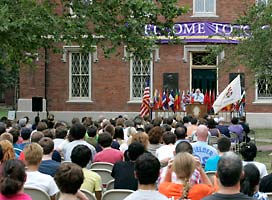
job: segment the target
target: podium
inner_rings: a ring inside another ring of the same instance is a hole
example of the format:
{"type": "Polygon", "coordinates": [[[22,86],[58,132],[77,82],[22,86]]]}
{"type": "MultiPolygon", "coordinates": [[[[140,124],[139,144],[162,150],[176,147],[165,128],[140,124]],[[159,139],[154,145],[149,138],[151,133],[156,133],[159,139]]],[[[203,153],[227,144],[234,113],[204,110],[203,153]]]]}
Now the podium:
{"type": "Polygon", "coordinates": [[[186,113],[187,115],[191,115],[196,118],[203,118],[206,113],[207,115],[207,105],[199,103],[195,102],[197,103],[189,104],[187,104],[186,107],[186,113]]]}

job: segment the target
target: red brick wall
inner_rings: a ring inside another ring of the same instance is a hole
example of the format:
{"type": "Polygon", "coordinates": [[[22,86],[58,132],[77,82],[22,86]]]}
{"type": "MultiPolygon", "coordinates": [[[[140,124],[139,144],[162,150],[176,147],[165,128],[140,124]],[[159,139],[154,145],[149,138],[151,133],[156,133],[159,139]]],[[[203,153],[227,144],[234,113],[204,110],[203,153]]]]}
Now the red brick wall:
{"type": "MultiPolygon", "coordinates": [[[[65,63],[61,61],[62,55],[55,55],[51,54],[50,59],[50,63],[48,68],[47,85],[48,110],[55,111],[139,111],[140,104],[127,103],[130,99],[130,63],[122,61],[123,51],[121,46],[119,56],[114,55],[109,59],[104,58],[102,50],[98,48],[98,58],[100,60],[96,63],[92,63],[92,99],[93,103],[75,103],[67,102],[69,99],[69,65],[68,61],[65,63]]],[[[153,88],[161,89],[163,86],[163,73],[179,73],[179,89],[186,90],[190,88],[190,62],[184,63],[183,58],[184,51],[182,45],[169,45],[165,44],[160,46],[160,62],[154,62],[154,67],[153,88]]],[[[245,72],[245,81],[247,94],[246,103],[246,110],[249,112],[272,112],[271,106],[261,105],[252,105],[255,98],[255,87],[253,82],[254,78],[244,67],[240,66],[234,68],[230,68],[226,65],[222,67],[220,65],[218,86],[219,91],[223,90],[229,82],[229,73],[234,72],[245,72]]],[[[30,69],[22,68],[20,76],[20,98],[30,98],[33,96],[44,96],[44,88],[45,84],[44,79],[44,63],[42,59],[39,62],[39,67],[34,70],[30,69]]],[[[238,16],[244,12],[249,1],[234,0],[230,1],[217,0],[217,12],[218,18],[192,18],[190,14],[176,20],[180,22],[187,21],[200,21],[231,22],[238,16]]],[[[180,1],[185,4],[192,4],[192,0],[180,1]]]]}

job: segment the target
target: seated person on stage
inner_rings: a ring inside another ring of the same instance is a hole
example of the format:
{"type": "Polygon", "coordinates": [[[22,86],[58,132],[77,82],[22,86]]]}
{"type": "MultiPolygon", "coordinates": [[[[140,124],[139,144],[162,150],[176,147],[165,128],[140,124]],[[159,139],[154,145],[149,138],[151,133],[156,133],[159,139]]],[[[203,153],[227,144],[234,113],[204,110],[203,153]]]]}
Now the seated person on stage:
{"type": "Polygon", "coordinates": [[[134,170],[135,160],[141,155],[145,152],[144,145],[138,142],[134,142],[129,145],[127,152],[128,158],[129,156],[129,161],[120,161],[114,164],[111,175],[115,179],[114,184],[114,189],[124,189],[137,190],[138,188],[138,182],[134,175],[134,170]]]}
{"type": "Polygon", "coordinates": [[[92,154],[90,149],[87,146],[83,145],[77,145],[73,150],[71,156],[71,161],[81,167],[84,175],[84,181],[80,188],[81,189],[85,189],[95,194],[97,200],[101,200],[102,183],[101,178],[97,173],[87,169],[86,167],[90,161],[91,159],[92,154]]]}
{"type": "Polygon", "coordinates": [[[106,132],[99,134],[98,140],[98,144],[102,147],[103,150],[96,154],[94,158],[94,162],[109,162],[113,164],[114,164],[118,161],[122,161],[123,159],[123,153],[120,151],[112,148],[111,146],[113,139],[111,135],[107,132],[106,132]]]}
{"type": "Polygon", "coordinates": [[[203,103],[204,101],[204,94],[202,93],[201,92],[199,88],[197,89],[196,89],[195,93],[192,94],[192,97],[195,103],[196,102],[203,103]]]}
{"type": "Polygon", "coordinates": [[[135,163],[135,176],[137,177],[139,185],[138,190],[134,192],[125,198],[124,200],[137,200],[141,199],[150,200],[168,200],[168,198],[156,191],[156,185],[155,185],[159,174],[160,168],[160,163],[158,159],[156,157],[149,153],[145,153],[138,157],[138,158],[135,163]]]}

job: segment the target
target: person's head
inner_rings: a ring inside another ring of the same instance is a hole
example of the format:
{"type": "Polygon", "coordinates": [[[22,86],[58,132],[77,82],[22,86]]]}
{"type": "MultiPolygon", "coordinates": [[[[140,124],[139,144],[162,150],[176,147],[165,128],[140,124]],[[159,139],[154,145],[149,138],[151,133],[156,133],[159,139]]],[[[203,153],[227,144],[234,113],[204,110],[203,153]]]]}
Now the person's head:
{"type": "Polygon", "coordinates": [[[194,171],[196,167],[196,163],[195,159],[193,155],[187,152],[182,152],[180,153],[179,153],[175,156],[172,167],[173,170],[176,174],[178,179],[183,180],[184,184],[182,195],[182,199],[185,198],[187,199],[187,197],[189,189],[189,182],[190,178],[194,171]]]}
{"type": "Polygon", "coordinates": [[[162,140],[163,130],[161,127],[157,126],[153,128],[149,131],[148,136],[149,134],[149,142],[152,144],[157,144],[161,143],[162,140]]]}
{"type": "Polygon", "coordinates": [[[44,137],[40,139],[38,143],[39,143],[39,144],[43,149],[43,153],[44,155],[48,155],[53,152],[54,148],[54,143],[52,139],[48,137],[44,137]]]}
{"type": "Polygon", "coordinates": [[[174,132],[175,136],[176,134],[177,140],[184,139],[186,138],[187,134],[187,128],[184,126],[180,126],[182,127],[177,127],[174,132]]]}
{"type": "Polygon", "coordinates": [[[37,143],[41,140],[40,139],[44,137],[44,136],[43,132],[37,131],[35,133],[34,131],[32,135],[31,136],[31,140],[30,138],[31,142],[32,143],[37,143]]]}
{"type": "Polygon", "coordinates": [[[155,126],[153,124],[149,123],[150,124],[145,124],[144,127],[144,131],[149,134],[150,130],[155,126]]]}
{"type": "Polygon", "coordinates": [[[123,118],[119,118],[117,119],[116,120],[116,126],[124,127],[124,123],[125,119],[123,118]]]}
{"type": "Polygon", "coordinates": [[[200,89],[198,87],[195,91],[196,94],[199,94],[200,93],[200,89]]]}
{"type": "Polygon", "coordinates": [[[4,195],[11,195],[15,194],[21,190],[26,180],[26,176],[25,167],[22,161],[14,159],[5,161],[1,177],[1,185],[0,183],[1,193],[4,195]]]}
{"type": "Polygon", "coordinates": [[[128,156],[131,161],[135,161],[139,156],[143,154],[145,150],[144,145],[138,142],[135,142],[131,143],[128,147],[128,156]]]}
{"type": "Polygon", "coordinates": [[[149,153],[144,153],[138,157],[135,163],[135,174],[139,182],[139,184],[146,185],[155,184],[156,181],[159,175],[160,167],[160,163],[158,159],[156,157],[149,153]]]}
{"type": "Polygon", "coordinates": [[[83,168],[85,168],[92,158],[92,153],[90,149],[85,145],[77,145],[77,146],[73,148],[71,155],[71,161],[76,164],[83,168]]]}
{"type": "Polygon", "coordinates": [[[80,119],[76,117],[74,117],[71,121],[72,125],[79,123],[80,123],[80,119]]]}
{"type": "Polygon", "coordinates": [[[131,136],[137,133],[137,131],[135,127],[128,127],[127,132],[127,136],[129,137],[133,137],[131,136]]]}
{"type": "Polygon", "coordinates": [[[88,136],[92,138],[96,136],[97,134],[97,127],[93,125],[89,126],[86,128],[86,129],[88,136]]]}
{"type": "Polygon", "coordinates": [[[184,125],[185,123],[189,123],[190,120],[189,116],[185,116],[184,115],[183,120],[184,125]]]}
{"type": "Polygon", "coordinates": [[[16,128],[11,128],[13,129],[9,130],[9,132],[13,137],[13,143],[15,144],[17,142],[20,135],[20,133],[18,129],[16,128]]]}
{"type": "Polygon", "coordinates": [[[182,141],[178,143],[175,148],[175,153],[177,154],[181,152],[187,152],[191,154],[193,153],[193,149],[191,144],[189,142],[185,141],[182,141]]]}
{"type": "Polygon", "coordinates": [[[2,147],[3,157],[2,162],[6,162],[8,160],[15,159],[15,151],[14,151],[12,143],[7,140],[3,140],[1,141],[0,142],[0,146],[2,147]]]}
{"type": "Polygon", "coordinates": [[[118,126],[114,128],[116,129],[115,130],[114,137],[112,138],[117,139],[117,138],[120,139],[124,140],[124,134],[123,127],[119,126],[118,126]]]}
{"type": "Polygon", "coordinates": [[[152,126],[160,126],[162,122],[162,119],[158,117],[154,119],[150,122],[154,125],[152,126]]]}
{"type": "Polygon", "coordinates": [[[20,128],[22,128],[26,126],[26,118],[23,118],[19,120],[18,124],[20,128]]]}
{"type": "Polygon", "coordinates": [[[0,135],[6,132],[6,124],[2,122],[0,122],[0,135]]]}
{"type": "Polygon", "coordinates": [[[83,125],[79,123],[75,123],[75,125],[74,123],[70,129],[69,134],[69,136],[74,140],[78,140],[83,139],[86,133],[86,129],[83,125]]]}
{"type": "Polygon", "coordinates": [[[195,117],[191,118],[190,122],[191,122],[192,125],[197,125],[198,120],[196,119],[198,118],[193,118],[195,117]]]}
{"type": "Polygon", "coordinates": [[[217,147],[219,151],[220,152],[225,152],[229,151],[231,146],[231,142],[229,138],[226,137],[222,137],[218,139],[217,144],[218,146],[217,147]]]}
{"type": "Polygon", "coordinates": [[[24,148],[24,150],[23,151],[25,155],[25,157],[26,165],[29,166],[29,165],[38,166],[40,163],[42,159],[43,155],[43,150],[41,146],[37,143],[32,143],[28,145],[24,148]]]}
{"type": "Polygon", "coordinates": [[[6,132],[6,133],[1,134],[0,136],[0,140],[7,140],[12,143],[13,143],[13,138],[12,134],[6,132]]]}
{"type": "Polygon", "coordinates": [[[255,189],[258,184],[259,186],[260,178],[260,173],[257,167],[252,163],[251,163],[244,166],[244,176],[241,178],[240,183],[240,191],[245,194],[249,196],[253,196],[254,192],[255,194],[255,189]]]}
{"type": "Polygon", "coordinates": [[[176,135],[170,131],[166,131],[168,132],[164,132],[162,138],[163,141],[166,145],[171,144],[175,144],[176,140],[176,135]]]}
{"type": "Polygon", "coordinates": [[[244,116],[242,116],[239,118],[240,122],[245,123],[246,121],[246,117],[244,116]]]}
{"type": "Polygon", "coordinates": [[[25,128],[25,127],[21,129],[21,136],[23,140],[29,140],[31,135],[32,130],[29,128],[25,128]]]}
{"type": "Polygon", "coordinates": [[[229,151],[229,152],[224,153],[219,160],[217,170],[217,175],[222,186],[225,187],[230,187],[235,186],[240,183],[239,182],[242,174],[242,171],[243,167],[242,162],[238,155],[237,155],[233,152],[229,151]]]}
{"type": "Polygon", "coordinates": [[[196,130],[197,140],[200,141],[207,141],[208,134],[208,130],[207,126],[203,125],[199,125],[196,130]]]}
{"type": "Polygon", "coordinates": [[[65,126],[60,126],[56,128],[55,133],[55,138],[63,139],[67,136],[68,130],[65,126]]]}
{"type": "Polygon", "coordinates": [[[216,127],[216,123],[214,119],[212,118],[211,118],[207,120],[207,127],[210,129],[214,129],[216,127]]]}
{"type": "Polygon", "coordinates": [[[82,121],[84,122],[82,122],[85,127],[87,127],[93,125],[93,122],[92,117],[87,117],[82,121]]]}
{"type": "Polygon", "coordinates": [[[55,175],[54,179],[61,193],[64,193],[71,194],[75,195],[80,188],[83,182],[84,178],[83,172],[81,167],[73,163],[62,163],[58,169],[55,175]]]}
{"type": "Polygon", "coordinates": [[[241,148],[240,152],[242,156],[245,161],[253,161],[257,154],[257,148],[255,144],[251,142],[247,143],[243,143],[241,146],[241,148]]]}
{"type": "Polygon", "coordinates": [[[54,131],[54,129],[46,129],[42,131],[44,135],[44,137],[48,137],[52,139],[54,139],[54,134],[55,136],[54,131]]]}
{"type": "Polygon", "coordinates": [[[145,150],[147,150],[149,143],[149,136],[144,132],[138,132],[140,133],[136,133],[132,135],[131,143],[135,142],[139,142],[143,144],[145,148],[145,150]]]}
{"type": "Polygon", "coordinates": [[[110,125],[105,126],[104,131],[110,133],[110,134],[113,138],[115,131],[115,129],[113,125],[109,124],[110,125]]]}
{"type": "Polygon", "coordinates": [[[237,117],[233,117],[231,120],[231,123],[235,125],[238,124],[239,121],[237,117]]]}
{"type": "Polygon", "coordinates": [[[35,124],[38,124],[40,121],[40,117],[38,116],[37,115],[34,119],[35,124]]]}
{"type": "Polygon", "coordinates": [[[104,148],[112,146],[111,145],[113,140],[111,134],[107,132],[102,132],[104,133],[99,134],[98,139],[98,144],[102,147],[104,148]]]}
{"type": "Polygon", "coordinates": [[[134,122],[131,120],[125,120],[124,122],[124,126],[127,127],[134,127],[134,122]]]}
{"type": "Polygon", "coordinates": [[[40,121],[37,125],[36,130],[38,131],[42,131],[48,128],[47,123],[43,121],[40,121]]]}

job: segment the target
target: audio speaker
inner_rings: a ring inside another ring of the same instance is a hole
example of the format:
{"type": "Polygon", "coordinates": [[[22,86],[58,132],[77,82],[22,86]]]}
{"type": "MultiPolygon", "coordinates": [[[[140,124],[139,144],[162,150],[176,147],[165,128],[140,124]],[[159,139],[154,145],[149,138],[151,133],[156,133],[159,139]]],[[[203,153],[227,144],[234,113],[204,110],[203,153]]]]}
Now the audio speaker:
{"type": "Polygon", "coordinates": [[[43,98],[41,97],[32,97],[32,112],[42,112],[43,110],[43,98]]]}

